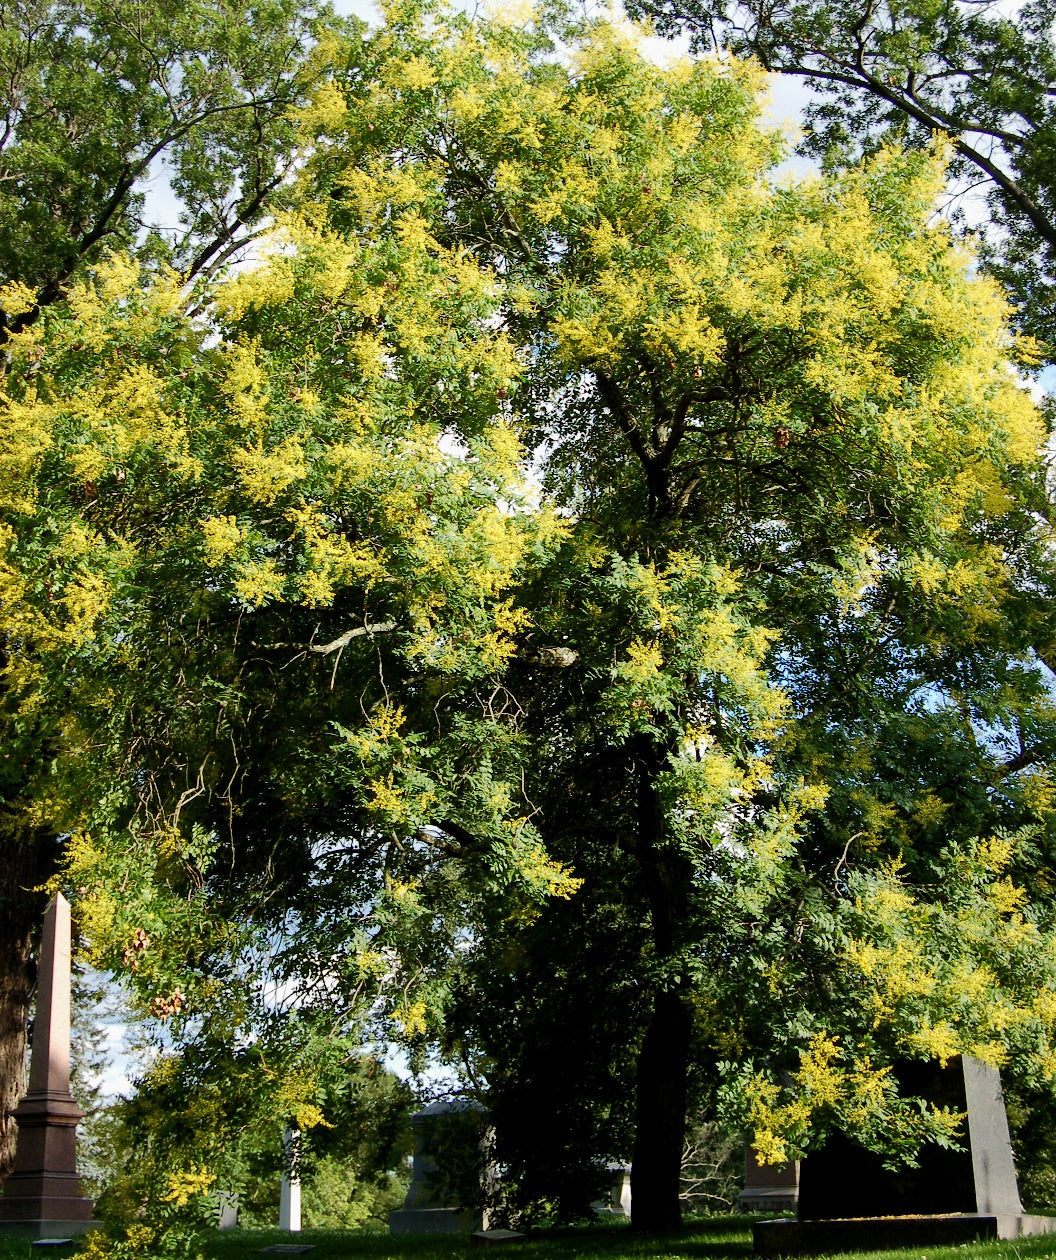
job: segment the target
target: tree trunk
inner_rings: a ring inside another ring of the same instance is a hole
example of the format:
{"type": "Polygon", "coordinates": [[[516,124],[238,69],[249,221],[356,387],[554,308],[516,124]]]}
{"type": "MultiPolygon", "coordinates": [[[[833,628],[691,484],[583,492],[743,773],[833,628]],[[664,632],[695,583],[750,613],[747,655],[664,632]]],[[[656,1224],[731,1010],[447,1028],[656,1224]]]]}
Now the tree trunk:
{"type": "Polygon", "coordinates": [[[687,1082],[692,1019],[686,982],[682,977],[662,974],[679,952],[689,909],[693,875],[692,863],[666,838],[662,810],[655,782],[666,760],[664,752],[643,735],[634,750],[638,778],[638,827],[636,855],[648,898],[654,949],[660,975],[653,997],[653,1010],[639,1057],[636,1074],[636,1123],[631,1175],[632,1223],[635,1229],[651,1231],[674,1230],[681,1226],[680,1175],[686,1122],[687,1082]]]}
{"type": "Polygon", "coordinates": [[[33,947],[39,935],[45,898],[34,890],[50,875],[55,856],[54,839],[30,832],[19,839],[0,833],[0,841],[6,850],[0,870],[0,1072],[0,1183],[9,1174],[13,1160],[17,1128],[10,1115],[25,1091],[28,1018],[36,977],[33,947]]]}
{"type": "Polygon", "coordinates": [[[688,1061],[692,1015],[685,994],[677,989],[656,992],[652,1016],[638,1061],[636,1077],[636,1124],[631,1176],[632,1222],[635,1229],[650,1231],[677,1230],[681,1225],[680,1181],[686,1119],[688,1061]]]}

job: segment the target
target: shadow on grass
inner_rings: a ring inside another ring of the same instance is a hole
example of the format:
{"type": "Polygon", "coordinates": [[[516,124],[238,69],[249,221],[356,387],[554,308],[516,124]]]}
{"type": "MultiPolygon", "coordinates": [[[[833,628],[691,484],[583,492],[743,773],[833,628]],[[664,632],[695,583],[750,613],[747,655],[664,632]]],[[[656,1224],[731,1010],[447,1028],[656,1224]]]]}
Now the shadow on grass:
{"type": "MultiPolygon", "coordinates": [[[[307,1230],[298,1236],[275,1230],[240,1230],[215,1233],[205,1241],[204,1253],[208,1260],[257,1260],[261,1249],[276,1244],[303,1244],[312,1247],[303,1260],[499,1260],[748,1260],[752,1256],[750,1218],[723,1217],[692,1220],[677,1234],[640,1235],[623,1226],[609,1224],[542,1230],[513,1245],[488,1248],[472,1247],[465,1236],[393,1236],[384,1231],[307,1230]]],[[[978,1243],[946,1248],[927,1248],[927,1260],[1039,1260],[1056,1255],[1056,1234],[1000,1243],[978,1243]]],[[[0,1236],[0,1260],[30,1260],[45,1254],[73,1256],[73,1249],[50,1252],[31,1248],[27,1241],[0,1236]]],[[[922,1260],[920,1248],[897,1251],[844,1254],[831,1260],[922,1260]]]]}
{"type": "MultiPolygon", "coordinates": [[[[542,1230],[513,1245],[488,1248],[472,1247],[465,1236],[394,1237],[383,1231],[306,1231],[298,1237],[276,1231],[235,1231],[213,1235],[205,1248],[208,1260],[255,1260],[263,1246],[300,1241],[313,1247],[303,1260],[468,1260],[472,1257],[489,1260],[748,1260],[752,1256],[751,1217],[720,1217],[691,1220],[678,1234],[637,1234],[625,1226],[608,1224],[542,1230]]],[[[927,1249],[927,1260],[1039,1260],[1056,1255],[1056,1234],[1000,1243],[983,1243],[927,1249]]],[[[867,1253],[846,1253],[830,1260],[922,1260],[920,1247],[905,1250],[867,1253]]]]}
{"type": "Polygon", "coordinates": [[[514,1260],[744,1260],[751,1255],[749,1224],[745,1218],[714,1218],[690,1222],[681,1232],[670,1234],[637,1234],[625,1226],[603,1225],[551,1229],[528,1235],[521,1242],[491,1249],[474,1247],[465,1236],[394,1237],[384,1232],[307,1230],[295,1237],[278,1231],[230,1231],[213,1235],[205,1248],[209,1260],[243,1260],[276,1243],[302,1243],[313,1247],[304,1260],[455,1260],[469,1255],[514,1260]]]}

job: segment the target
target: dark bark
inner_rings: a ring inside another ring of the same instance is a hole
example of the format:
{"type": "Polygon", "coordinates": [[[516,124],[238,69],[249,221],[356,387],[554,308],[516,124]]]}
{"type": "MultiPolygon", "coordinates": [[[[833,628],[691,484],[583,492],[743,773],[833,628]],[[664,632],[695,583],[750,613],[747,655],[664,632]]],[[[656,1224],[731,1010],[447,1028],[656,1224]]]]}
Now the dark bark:
{"type": "Polygon", "coordinates": [[[30,833],[18,839],[0,834],[0,842],[5,850],[0,866],[0,915],[4,924],[0,934],[0,1182],[10,1173],[18,1128],[9,1116],[24,1094],[28,1022],[36,975],[33,952],[39,933],[45,901],[43,894],[34,891],[50,875],[55,859],[55,844],[51,837],[30,833]]]}
{"type": "Polygon", "coordinates": [[[30,972],[31,938],[27,932],[21,931],[9,935],[5,932],[0,949],[0,1181],[10,1172],[13,1160],[17,1127],[10,1114],[17,1105],[25,1089],[25,1075],[26,1033],[32,987],[30,972]]]}
{"type": "Polygon", "coordinates": [[[639,1057],[636,1075],[636,1124],[631,1177],[633,1227],[645,1231],[675,1230],[681,1226],[680,1178],[686,1119],[688,1067],[692,1019],[686,980],[673,972],[687,921],[692,883],[692,865],[664,833],[663,814],[655,783],[665,761],[664,753],[647,736],[641,736],[634,753],[638,778],[638,829],[636,855],[648,901],[658,978],[648,1027],[639,1057]]]}
{"type": "Polygon", "coordinates": [[[681,1225],[680,1183],[686,1119],[691,1013],[686,994],[679,988],[656,992],[651,1020],[639,1057],[636,1076],[636,1124],[631,1176],[632,1224],[636,1230],[651,1231],[677,1230],[681,1225]]]}

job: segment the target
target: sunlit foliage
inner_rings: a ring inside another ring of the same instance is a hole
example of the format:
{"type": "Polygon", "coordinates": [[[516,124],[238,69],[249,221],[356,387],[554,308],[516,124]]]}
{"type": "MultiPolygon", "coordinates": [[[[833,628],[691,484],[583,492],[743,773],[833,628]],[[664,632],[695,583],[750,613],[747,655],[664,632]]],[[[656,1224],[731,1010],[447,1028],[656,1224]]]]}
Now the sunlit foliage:
{"type": "Polygon", "coordinates": [[[643,1225],[674,1223],[687,1089],[711,1097],[748,1125],[763,1156],[782,1161],[836,1121],[899,1155],[952,1134],[957,1118],[897,1098],[891,1061],[973,1053],[1038,1082],[1053,1076],[1056,970],[1047,888],[1033,875],[1051,848],[1051,701],[1037,661],[1051,646],[1040,419],[1013,373],[1034,351],[1007,331],[1005,304],[930,218],[943,156],[886,151],[843,176],[791,186],[773,177],[781,143],[758,125],[759,74],[748,65],[702,61],[655,67],[618,23],[549,32],[532,21],[476,23],[407,4],[376,35],[349,44],[300,120],[304,150],[296,210],[277,223],[267,258],[217,288],[207,323],[181,313],[179,277],[148,278],[119,257],[11,346],[2,447],[6,609],[20,648],[8,658],[8,720],[28,741],[60,737],[62,753],[33,799],[42,821],[72,833],[67,874],[99,962],[121,968],[158,1015],[204,1042],[244,1037],[269,1008],[321,1014],[344,1032],[369,1013],[420,1057],[432,1043],[492,1080],[497,1107],[531,1079],[532,1024],[586,955],[576,936],[605,926],[637,993],[620,1017],[600,1009],[596,1041],[636,1069],[635,1200],[643,1225]],[[275,984],[271,1008],[251,997],[262,973],[275,984]]]}

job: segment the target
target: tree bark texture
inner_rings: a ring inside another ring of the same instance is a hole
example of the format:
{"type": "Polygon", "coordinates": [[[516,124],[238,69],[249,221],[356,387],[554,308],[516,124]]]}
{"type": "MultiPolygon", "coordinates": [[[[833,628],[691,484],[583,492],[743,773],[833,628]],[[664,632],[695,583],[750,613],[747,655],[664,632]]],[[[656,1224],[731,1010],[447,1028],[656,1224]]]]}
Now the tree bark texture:
{"type": "Polygon", "coordinates": [[[0,1033],[0,1183],[11,1170],[18,1129],[10,1114],[18,1104],[25,1090],[28,1018],[36,979],[36,970],[33,952],[39,936],[45,897],[34,890],[50,875],[55,855],[54,840],[29,833],[18,840],[0,834],[0,841],[5,851],[0,862],[0,1033]]]}
{"type": "Polygon", "coordinates": [[[677,989],[656,992],[650,1024],[638,1060],[636,1090],[636,1123],[631,1178],[633,1228],[649,1232],[675,1230],[681,1226],[680,1185],[686,1119],[688,1063],[692,1014],[684,993],[677,989]]]}
{"type": "Polygon", "coordinates": [[[686,1121],[687,1085],[692,1018],[687,983],[663,964],[672,962],[681,945],[689,909],[693,874],[691,864],[664,834],[663,814],[655,782],[665,762],[664,752],[645,736],[635,749],[638,775],[638,814],[637,859],[649,902],[652,936],[659,977],[654,991],[651,1017],[639,1057],[636,1076],[636,1122],[631,1179],[633,1227],[641,1231],[677,1230],[681,1225],[680,1177],[686,1121]]]}

